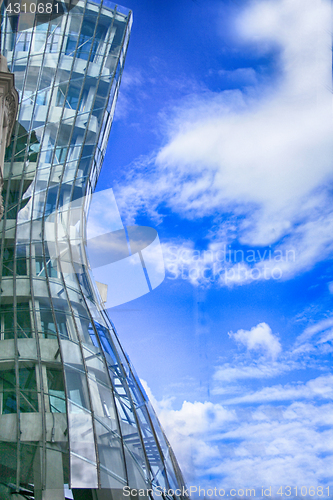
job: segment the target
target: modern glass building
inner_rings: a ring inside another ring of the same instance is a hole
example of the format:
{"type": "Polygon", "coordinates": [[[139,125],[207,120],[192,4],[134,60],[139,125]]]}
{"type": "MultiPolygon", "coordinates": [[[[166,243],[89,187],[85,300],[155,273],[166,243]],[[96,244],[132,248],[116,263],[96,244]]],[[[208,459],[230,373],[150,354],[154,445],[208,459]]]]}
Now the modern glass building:
{"type": "Polygon", "coordinates": [[[103,308],[89,269],[84,246],[86,218],[90,199],[101,168],[110,130],[131,27],[132,13],[106,1],[99,3],[79,0],[69,12],[63,3],[64,15],[39,18],[31,13],[3,17],[1,47],[15,78],[20,101],[17,121],[4,166],[4,215],[0,225],[1,248],[0,327],[0,498],[33,498],[40,500],[62,500],[68,498],[87,500],[119,499],[129,495],[128,487],[142,490],[152,498],[179,498],[183,496],[183,480],[173,453],[148,400],[119,341],[115,328],[103,308]]]}

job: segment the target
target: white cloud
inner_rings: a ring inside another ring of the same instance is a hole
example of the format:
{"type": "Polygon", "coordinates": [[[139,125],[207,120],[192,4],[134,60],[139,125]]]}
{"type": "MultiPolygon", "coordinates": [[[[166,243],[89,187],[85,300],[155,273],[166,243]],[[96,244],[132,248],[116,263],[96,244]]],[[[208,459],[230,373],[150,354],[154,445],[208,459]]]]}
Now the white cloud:
{"type": "MultiPolygon", "coordinates": [[[[184,402],[180,410],[173,410],[170,400],[167,405],[157,403],[158,414],[185,476],[188,486],[195,485],[205,488],[257,488],[256,496],[260,498],[261,486],[272,486],[277,491],[278,487],[288,485],[308,486],[326,485],[332,478],[329,456],[333,454],[333,402],[316,404],[312,401],[292,402],[288,405],[266,404],[254,409],[227,409],[219,404],[210,402],[198,403],[184,402]]],[[[317,379],[312,386],[319,386],[317,379]]]]}
{"type": "Polygon", "coordinates": [[[260,323],[249,331],[241,329],[236,332],[237,333],[230,332],[229,335],[232,338],[237,342],[242,344],[246,347],[248,351],[254,350],[258,350],[262,351],[269,356],[274,360],[275,360],[281,351],[281,346],[279,341],[277,337],[273,334],[271,329],[268,324],[264,323],[260,323]]]}
{"type": "MultiPolygon", "coordinates": [[[[199,212],[207,214],[218,208],[228,209],[235,204],[240,212],[248,215],[242,230],[242,242],[249,244],[270,244],[289,232],[299,215],[304,198],[331,175],[332,130],[331,115],[331,55],[330,38],[326,31],[330,30],[330,2],[307,1],[306,8],[303,2],[279,0],[255,2],[239,24],[239,32],[242,37],[257,36],[257,43],[263,38],[278,43],[281,49],[280,60],[282,78],[279,87],[264,93],[264,99],[247,101],[244,109],[216,109],[216,103],[209,103],[206,110],[198,109],[198,120],[187,122],[186,113],[170,141],[159,153],[157,161],[160,166],[176,172],[183,183],[182,190],[174,195],[175,208],[183,212],[199,212]]],[[[226,93],[225,102],[230,97],[226,93]]]]}
{"type": "MultiPolygon", "coordinates": [[[[286,363],[272,363],[266,364],[260,363],[247,365],[243,362],[239,361],[235,365],[227,363],[217,368],[214,374],[214,380],[218,382],[231,383],[235,381],[255,379],[259,379],[272,378],[287,372],[296,367],[294,364],[286,363]]],[[[214,389],[214,394],[221,394],[220,387],[214,389]]],[[[225,389],[225,384],[222,388],[225,389]]]]}
{"type": "MultiPolygon", "coordinates": [[[[235,234],[242,244],[255,246],[275,244],[277,249],[294,248],[297,260],[280,263],[283,280],[309,269],[317,262],[330,256],[333,251],[333,220],[331,196],[323,186],[332,180],[333,137],[331,79],[331,6],[329,0],[261,0],[251,2],[240,14],[236,23],[238,38],[258,51],[268,50],[275,45],[279,50],[279,72],[274,83],[250,95],[237,90],[215,94],[207,92],[185,99],[175,112],[175,118],[170,120],[167,144],[154,156],[139,159],[129,177],[129,182],[120,189],[117,198],[125,215],[133,221],[138,211],[158,216],[158,206],[163,202],[186,219],[231,212],[238,217],[235,234]]],[[[249,272],[253,266],[261,272],[260,279],[264,281],[263,265],[270,271],[276,266],[274,261],[267,259],[262,263],[244,267],[245,274],[232,276],[229,284],[241,284],[253,282],[249,272]]],[[[223,73],[227,78],[254,75],[250,68],[239,68],[230,73],[223,73]]],[[[221,278],[220,285],[227,284],[221,278]]]]}
{"type": "Polygon", "coordinates": [[[266,403],[280,401],[307,400],[305,399],[312,400],[317,398],[322,399],[333,399],[333,375],[325,375],[309,381],[305,384],[301,383],[294,385],[290,384],[267,387],[266,388],[224,401],[224,404],[231,405],[247,403],[266,403]]]}
{"type": "Polygon", "coordinates": [[[214,404],[211,402],[192,402],[184,401],[180,410],[174,410],[172,407],[172,398],[157,401],[146,382],[141,380],[143,386],[158,415],[160,421],[168,439],[176,452],[177,459],[181,465],[183,474],[185,474],[188,480],[196,480],[194,472],[196,467],[201,467],[210,463],[219,457],[219,451],[217,446],[210,443],[209,435],[223,428],[225,424],[235,419],[235,414],[233,410],[226,409],[219,404],[214,404]]]}
{"type": "Polygon", "coordinates": [[[172,429],[174,423],[176,423],[178,433],[187,436],[200,433],[203,429],[205,433],[209,430],[210,432],[215,431],[220,428],[223,423],[234,419],[234,412],[218,404],[214,404],[211,402],[192,402],[184,401],[181,409],[177,411],[172,410],[172,398],[166,399],[159,401],[153,395],[146,381],[140,380],[149,398],[158,412],[160,416],[162,424],[165,428],[172,429]],[[167,414],[168,418],[164,418],[167,414]]]}
{"type": "Polygon", "coordinates": [[[147,386],[147,391],[152,400],[164,428],[178,459],[188,484],[208,488],[256,488],[256,496],[261,497],[261,486],[272,486],[272,498],[279,487],[289,485],[307,486],[328,485],[333,479],[329,457],[333,456],[333,374],[326,372],[316,377],[312,358],[299,349],[303,346],[313,347],[323,340],[323,335],[329,335],[331,317],[305,329],[292,347],[283,351],[279,340],[266,322],[247,330],[242,329],[230,335],[232,339],[245,347],[248,353],[234,353],[231,361],[216,367],[211,390],[213,401],[184,401],[179,409],[174,409],[173,397],[156,402],[147,386]],[[288,383],[276,383],[275,378],[288,373],[288,383]],[[255,359],[250,355],[258,348],[261,355],[255,359]]]}
{"type": "Polygon", "coordinates": [[[188,479],[192,481],[196,479],[194,472],[197,468],[201,469],[213,464],[215,460],[220,458],[220,454],[218,446],[213,441],[214,433],[218,432],[236,418],[235,413],[231,410],[227,410],[220,405],[205,401],[204,403],[198,402],[193,403],[185,401],[180,410],[173,410],[171,407],[160,409],[158,413],[159,418],[169,440],[172,446],[176,446],[175,450],[177,458],[182,465],[182,472],[188,479]]]}
{"type": "Polygon", "coordinates": [[[182,407],[179,411],[176,411],[164,408],[160,412],[161,421],[171,429],[171,422],[168,421],[169,417],[177,427],[177,431],[179,434],[188,436],[194,434],[200,434],[204,428],[205,433],[219,430],[221,426],[227,421],[234,419],[234,414],[231,410],[227,410],[218,404],[214,404],[211,402],[195,402],[193,403],[184,401],[182,407]],[[168,419],[163,416],[167,414],[168,419]]]}
{"type": "Polygon", "coordinates": [[[248,330],[240,329],[236,333],[230,332],[229,336],[238,343],[246,347],[247,353],[233,354],[232,362],[225,362],[214,369],[212,395],[222,395],[226,397],[231,394],[238,396],[228,400],[224,399],[225,404],[254,403],[269,401],[283,401],[293,399],[307,399],[321,396],[330,398],[332,393],[330,386],[331,380],[330,375],[324,375],[306,383],[286,384],[285,386],[277,385],[270,386],[258,391],[251,391],[242,384],[257,380],[273,379],[296,370],[301,371],[311,368],[317,368],[311,356],[315,351],[319,357],[331,351],[331,343],[333,338],[332,327],[332,318],[327,318],[306,328],[302,334],[297,337],[293,345],[283,351],[278,337],[272,333],[270,326],[266,323],[261,323],[248,330]],[[259,352],[259,357],[253,357],[253,352],[259,352]],[[310,341],[315,334],[319,334],[315,340],[310,341]]]}

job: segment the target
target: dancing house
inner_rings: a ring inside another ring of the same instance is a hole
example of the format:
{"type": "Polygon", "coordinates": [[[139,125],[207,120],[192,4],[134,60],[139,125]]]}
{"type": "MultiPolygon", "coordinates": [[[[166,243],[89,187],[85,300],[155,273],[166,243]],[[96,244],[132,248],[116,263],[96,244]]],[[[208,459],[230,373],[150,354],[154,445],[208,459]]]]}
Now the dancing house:
{"type": "Polygon", "coordinates": [[[33,2],[22,3],[20,9],[8,3],[2,19],[1,46],[19,94],[19,109],[10,145],[7,149],[3,172],[4,215],[0,223],[1,250],[0,319],[0,498],[48,500],[101,500],[122,498],[135,489],[152,498],[181,498],[184,494],[182,477],[174,455],[106,312],[92,277],[84,246],[87,211],[103,161],[113,116],[130,33],[132,13],[107,1],[99,3],[79,0],[75,6],[53,1],[52,10],[41,12],[33,2]]]}

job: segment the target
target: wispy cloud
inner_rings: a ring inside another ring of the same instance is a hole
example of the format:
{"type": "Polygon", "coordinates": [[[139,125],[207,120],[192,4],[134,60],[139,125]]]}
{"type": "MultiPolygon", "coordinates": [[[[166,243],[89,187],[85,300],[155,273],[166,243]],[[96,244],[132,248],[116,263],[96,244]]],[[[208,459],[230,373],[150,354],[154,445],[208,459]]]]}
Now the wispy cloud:
{"type": "MultiPolygon", "coordinates": [[[[320,333],[327,332],[329,329],[330,333],[333,326],[333,317],[329,317],[329,318],[324,319],[312,325],[307,327],[302,334],[298,337],[297,341],[297,345],[301,344],[307,341],[317,334],[320,333]]],[[[330,340],[330,337],[327,337],[325,341],[330,340]]]]}
{"type": "Polygon", "coordinates": [[[254,85],[258,83],[258,80],[256,72],[253,68],[238,68],[235,70],[219,70],[218,73],[220,77],[229,81],[242,86],[245,85],[254,85]]]}
{"type": "MultiPolygon", "coordinates": [[[[296,366],[291,367],[289,364],[275,363],[261,363],[263,362],[249,364],[237,360],[237,365],[226,363],[216,369],[214,376],[214,380],[218,382],[232,383],[236,381],[255,379],[267,379],[276,377],[289,371],[296,366]]],[[[214,390],[214,394],[220,393],[220,386],[214,390]]],[[[225,389],[224,385],[223,389],[225,389]]]]}
{"type": "Polygon", "coordinates": [[[306,384],[300,383],[296,385],[287,384],[283,386],[279,385],[264,388],[264,389],[227,400],[224,404],[263,403],[268,403],[280,401],[311,400],[318,398],[332,400],[333,398],[333,375],[326,375],[309,381],[306,384]]]}

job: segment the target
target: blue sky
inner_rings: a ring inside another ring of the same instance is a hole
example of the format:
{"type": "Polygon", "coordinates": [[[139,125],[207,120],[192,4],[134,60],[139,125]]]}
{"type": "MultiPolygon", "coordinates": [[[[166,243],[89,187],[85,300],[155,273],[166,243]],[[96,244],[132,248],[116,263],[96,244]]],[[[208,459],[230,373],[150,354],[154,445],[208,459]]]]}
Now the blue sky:
{"type": "Polygon", "coordinates": [[[151,226],[158,230],[166,269],[166,280],[150,294],[109,310],[122,342],[139,375],[143,379],[189,484],[210,487],[314,486],[332,484],[333,420],[333,376],[331,368],[333,331],[332,296],[333,290],[332,125],[330,0],[288,0],[228,1],[192,0],[172,1],[134,0],[125,5],[134,11],[134,23],[116,113],[98,190],[112,188],[123,223],[151,226]]]}

